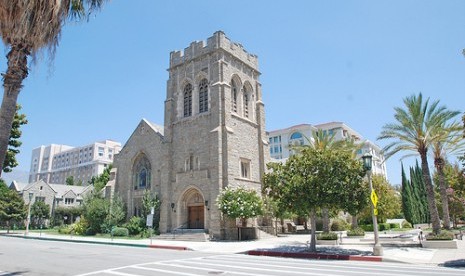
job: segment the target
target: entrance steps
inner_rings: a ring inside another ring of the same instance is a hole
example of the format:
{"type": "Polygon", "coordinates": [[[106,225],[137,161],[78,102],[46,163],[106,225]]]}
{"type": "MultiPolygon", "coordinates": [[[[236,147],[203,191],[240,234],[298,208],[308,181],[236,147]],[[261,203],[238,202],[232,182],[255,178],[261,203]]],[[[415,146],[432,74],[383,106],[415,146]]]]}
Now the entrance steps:
{"type": "Polygon", "coordinates": [[[205,242],[209,240],[209,236],[206,232],[205,234],[205,229],[190,229],[176,228],[178,229],[174,229],[171,233],[160,234],[159,236],[154,237],[154,239],[163,240],[171,240],[188,241],[192,241],[205,242]]]}

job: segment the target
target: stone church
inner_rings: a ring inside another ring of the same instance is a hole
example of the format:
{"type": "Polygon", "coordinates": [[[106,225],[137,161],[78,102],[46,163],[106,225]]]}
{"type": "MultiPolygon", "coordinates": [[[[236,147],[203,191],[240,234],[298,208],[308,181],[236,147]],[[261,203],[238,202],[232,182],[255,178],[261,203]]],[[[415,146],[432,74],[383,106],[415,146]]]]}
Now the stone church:
{"type": "Polygon", "coordinates": [[[157,193],[161,200],[160,219],[160,233],[166,233],[178,228],[204,229],[214,238],[225,238],[225,224],[216,204],[217,195],[227,186],[246,186],[260,191],[262,178],[269,156],[268,141],[265,130],[265,115],[257,56],[249,53],[238,43],[233,42],[221,31],[217,31],[206,42],[193,42],[183,51],[170,52],[169,74],[165,104],[164,126],[158,126],[143,118],[115,159],[114,166],[117,170],[115,190],[127,204],[129,216],[137,215],[140,211],[143,192],[148,189],[157,193]]]}

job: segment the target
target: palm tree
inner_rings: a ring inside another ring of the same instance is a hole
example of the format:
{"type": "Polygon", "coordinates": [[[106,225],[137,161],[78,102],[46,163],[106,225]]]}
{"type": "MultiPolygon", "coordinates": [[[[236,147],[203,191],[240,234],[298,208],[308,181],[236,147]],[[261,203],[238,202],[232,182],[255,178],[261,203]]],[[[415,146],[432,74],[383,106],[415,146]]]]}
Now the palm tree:
{"type": "Polygon", "coordinates": [[[28,76],[28,57],[33,57],[42,50],[48,50],[50,58],[53,58],[58,42],[64,22],[69,18],[80,19],[87,16],[92,12],[99,9],[106,0],[0,0],[0,32],[3,42],[9,49],[7,56],[7,69],[3,77],[4,94],[0,110],[0,176],[8,146],[8,142],[13,120],[16,109],[17,99],[21,89],[23,80],[28,76]]]}
{"type": "Polygon", "coordinates": [[[430,174],[427,155],[429,149],[437,138],[438,133],[436,129],[455,117],[460,112],[448,110],[445,106],[439,106],[439,101],[435,101],[430,104],[429,98],[424,101],[421,92],[418,96],[414,95],[403,99],[405,109],[398,107],[395,108],[395,118],[397,123],[386,124],[377,140],[386,139],[396,139],[383,148],[387,160],[393,155],[401,151],[407,151],[414,152],[405,156],[409,156],[419,154],[420,156],[424,182],[426,187],[429,210],[434,234],[440,233],[440,223],[438,211],[435,203],[434,190],[430,174]]]}
{"type": "Polygon", "coordinates": [[[445,182],[444,169],[447,154],[462,152],[465,146],[465,141],[462,137],[462,127],[459,123],[455,122],[448,125],[443,124],[435,129],[436,134],[435,139],[432,144],[432,150],[434,161],[434,163],[438,176],[443,215],[443,224],[445,229],[450,229],[450,220],[447,191],[447,187],[445,182]]]}

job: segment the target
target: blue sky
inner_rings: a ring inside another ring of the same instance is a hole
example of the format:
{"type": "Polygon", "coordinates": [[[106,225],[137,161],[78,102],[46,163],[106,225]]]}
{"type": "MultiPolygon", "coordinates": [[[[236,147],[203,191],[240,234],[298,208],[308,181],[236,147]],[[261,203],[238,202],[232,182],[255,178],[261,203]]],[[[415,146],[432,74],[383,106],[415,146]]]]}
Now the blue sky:
{"type": "MultiPolygon", "coordinates": [[[[227,1],[223,0],[169,1],[138,0],[134,1],[111,1],[87,23],[70,23],[65,26],[56,55],[50,68],[46,60],[39,61],[32,69],[19,98],[30,123],[24,129],[18,171],[29,171],[32,148],[53,143],[79,146],[105,139],[111,139],[125,143],[141,119],[145,118],[159,124],[163,124],[169,52],[187,47],[194,40],[205,40],[217,30],[223,30],[231,40],[241,43],[249,52],[258,55],[266,114],[267,131],[302,123],[318,124],[333,121],[342,121],[371,141],[376,141],[383,125],[393,121],[394,107],[402,105],[402,98],[420,92],[454,110],[464,111],[465,95],[465,58],[460,54],[465,45],[465,1],[408,1],[349,1],[245,0],[227,1]]],[[[392,184],[400,184],[400,155],[387,161],[388,176],[392,184]]],[[[0,60],[0,71],[5,72],[6,62],[3,54],[0,60]]],[[[378,141],[379,146],[385,145],[386,141],[378,141]]],[[[405,162],[410,165],[414,159],[410,158],[405,162]]]]}

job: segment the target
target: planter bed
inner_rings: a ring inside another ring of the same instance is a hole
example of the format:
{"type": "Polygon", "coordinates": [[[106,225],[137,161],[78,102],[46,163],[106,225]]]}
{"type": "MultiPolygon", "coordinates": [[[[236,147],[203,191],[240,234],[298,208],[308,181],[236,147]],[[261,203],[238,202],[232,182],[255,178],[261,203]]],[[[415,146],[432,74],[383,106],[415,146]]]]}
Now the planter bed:
{"type": "Polygon", "coordinates": [[[319,245],[338,245],[338,240],[316,240],[316,244],[319,245]]]}
{"type": "Polygon", "coordinates": [[[423,241],[422,242],[422,247],[425,248],[439,248],[456,249],[458,248],[457,244],[457,240],[425,240],[423,241]]]}

